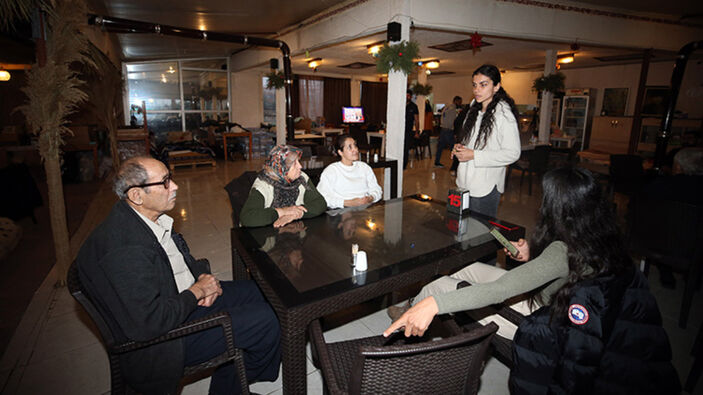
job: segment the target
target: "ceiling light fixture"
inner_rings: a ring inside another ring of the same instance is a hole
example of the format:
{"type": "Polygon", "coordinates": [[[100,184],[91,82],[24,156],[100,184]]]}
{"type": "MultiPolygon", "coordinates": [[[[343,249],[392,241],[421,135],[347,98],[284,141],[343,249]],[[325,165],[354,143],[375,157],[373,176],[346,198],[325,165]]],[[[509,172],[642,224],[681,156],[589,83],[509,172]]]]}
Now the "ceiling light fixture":
{"type": "Polygon", "coordinates": [[[378,56],[378,54],[385,43],[385,41],[380,41],[367,45],[367,49],[368,53],[375,57],[376,56],[378,56]]]}
{"type": "Polygon", "coordinates": [[[161,79],[159,80],[163,83],[167,83],[168,81],[165,75],[166,74],[161,74],[161,79]]]}
{"type": "Polygon", "coordinates": [[[428,69],[435,69],[439,68],[440,65],[440,61],[436,59],[432,59],[434,60],[429,60],[424,62],[425,67],[428,69]]]}
{"type": "Polygon", "coordinates": [[[320,58],[315,58],[308,61],[308,67],[314,69],[315,69],[319,67],[322,61],[322,59],[320,58]]]}
{"type": "Polygon", "coordinates": [[[171,74],[172,74],[176,72],[175,69],[174,70],[172,66],[169,66],[169,69],[166,71],[171,74]]]}
{"type": "Polygon", "coordinates": [[[571,54],[558,55],[557,58],[557,63],[564,64],[566,64],[574,62],[575,58],[575,54],[573,53],[569,53],[571,54]]]}
{"type": "Polygon", "coordinates": [[[3,69],[0,69],[0,81],[1,81],[5,82],[10,80],[11,79],[11,75],[10,74],[7,70],[3,69]]]}

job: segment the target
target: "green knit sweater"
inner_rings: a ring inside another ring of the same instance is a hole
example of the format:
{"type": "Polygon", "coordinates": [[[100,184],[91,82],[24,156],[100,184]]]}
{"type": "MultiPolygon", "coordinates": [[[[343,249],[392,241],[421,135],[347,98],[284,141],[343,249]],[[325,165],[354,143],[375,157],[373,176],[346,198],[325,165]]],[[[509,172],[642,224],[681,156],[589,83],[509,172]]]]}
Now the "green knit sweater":
{"type": "MultiPolygon", "coordinates": [[[[270,225],[278,219],[278,214],[275,208],[271,207],[271,203],[273,199],[273,187],[259,180],[252,187],[240,215],[240,225],[246,227],[257,227],[270,225]]],[[[306,175],[304,173],[300,174],[308,181],[299,187],[300,190],[296,205],[303,205],[307,210],[302,218],[309,218],[317,216],[323,213],[327,209],[327,204],[324,198],[318,191],[306,175]]]]}
{"type": "Polygon", "coordinates": [[[477,284],[454,291],[437,295],[433,295],[438,306],[439,314],[476,309],[503,302],[512,297],[523,294],[548,284],[540,293],[542,299],[548,305],[553,295],[566,283],[569,271],[566,244],[560,241],[556,241],[549,244],[539,256],[507,272],[494,282],[477,284]]]}

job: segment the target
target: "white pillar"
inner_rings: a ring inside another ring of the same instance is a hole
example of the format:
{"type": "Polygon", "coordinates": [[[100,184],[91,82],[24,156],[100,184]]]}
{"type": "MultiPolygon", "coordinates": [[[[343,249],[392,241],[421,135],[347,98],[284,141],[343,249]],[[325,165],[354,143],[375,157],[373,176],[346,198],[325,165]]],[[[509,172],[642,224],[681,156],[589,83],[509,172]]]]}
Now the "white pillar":
{"type": "MultiPolygon", "coordinates": [[[[405,111],[407,84],[407,76],[401,71],[395,71],[391,70],[388,74],[388,87],[386,141],[386,157],[398,160],[398,173],[397,196],[402,197],[403,183],[403,156],[405,132],[405,111]]],[[[393,21],[401,23],[401,40],[409,40],[411,19],[410,21],[409,12],[403,12],[409,9],[409,0],[403,1],[403,9],[399,11],[399,15],[395,17],[393,21]]],[[[389,183],[384,183],[384,188],[389,188],[389,183]]],[[[391,44],[397,44],[397,42],[392,42],[391,44]]]]}
{"type": "Polygon", "coordinates": [[[360,106],[361,85],[361,81],[356,77],[352,77],[350,83],[350,102],[351,106],[360,106]]]}
{"type": "MultiPolygon", "coordinates": [[[[419,127],[420,131],[424,130],[425,123],[424,118],[426,116],[425,111],[425,101],[427,100],[425,95],[418,95],[417,98],[416,103],[418,107],[419,113],[419,127]]],[[[418,71],[417,84],[427,85],[427,75],[424,69],[418,67],[418,71]]]]}
{"type": "MultiPolygon", "coordinates": [[[[553,93],[542,90],[542,94],[539,123],[539,134],[538,139],[540,143],[548,143],[551,132],[551,117],[553,105],[553,93]]],[[[553,49],[546,50],[545,58],[544,77],[556,71],[556,65],[557,51],[553,49]]]]}
{"type": "MultiPolygon", "coordinates": [[[[276,89],[275,97],[276,99],[276,145],[282,145],[286,144],[287,134],[286,113],[285,92],[285,88],[276,89]]],[[[283,57],[279,55],[278,60],[279,67],[278,71],[282,71],[283,66],[283,57]]]]}

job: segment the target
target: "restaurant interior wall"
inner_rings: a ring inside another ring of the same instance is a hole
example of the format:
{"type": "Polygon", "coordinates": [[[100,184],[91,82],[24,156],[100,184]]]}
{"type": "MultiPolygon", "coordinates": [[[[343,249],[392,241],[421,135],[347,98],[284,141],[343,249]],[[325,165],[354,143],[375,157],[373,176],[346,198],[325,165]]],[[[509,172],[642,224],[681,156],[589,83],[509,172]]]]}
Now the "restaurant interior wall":
{"type": "Polygon", "coordinates": [[[265,73],[264,71],[256,70],[243,71],[231,73],[232,109],[232,121],[248,128],[253,127],[258,127],[264,121],[263,104],[263,92],[262,79],[265,73]]]}
{"type": "MultiPolygon", "coordinates": [[[[625,116],[632,116],[634,113],[636,94],[641,64],[630,64],[562,70],[566,77],[565,84],[567,88],[596,88],[595,110],[598,115],[602,106],[604,88],[628,88],[628,98],[625,116]]],[[[700,103],[703,98],[703,61],[691,61],[687,66],[677,104],[677,110],[687,114],[688,118],[703,118],[703,107],[700,103]]],[[[436,103],[449,104],[455,95],[463,96],[464,103],[469,103],[472,97],[471,82],[471,76],[448,76],[434,77],[430,76],[429,82],[433,87],[433,91],[436,103]]],[[[534,79],[542,75],[541,71],[518,72],[510,71],[502,75],[504,88],[513,98],[517,104],[537,105],[537,93],[531,90],[534,79]]],[[[669,86],[674,61],[650,63],[647,81],[647,86],[669,86]]]]}

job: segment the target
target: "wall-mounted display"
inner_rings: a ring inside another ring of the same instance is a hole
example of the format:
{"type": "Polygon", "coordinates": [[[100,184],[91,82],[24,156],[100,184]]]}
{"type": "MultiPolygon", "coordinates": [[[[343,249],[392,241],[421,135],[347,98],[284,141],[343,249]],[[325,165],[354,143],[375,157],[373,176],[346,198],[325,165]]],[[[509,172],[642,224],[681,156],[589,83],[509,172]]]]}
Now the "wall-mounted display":
{"type": "Polygon", "coordinates": [[[601,113],[601,116],[624,116],[626,111],[629,89],[627,88],[605,88],[601,113]]]}
{"type": "Polygon", "coordinates": [[[662,116],[666,111],[670,94],[670,90],[669,87],[663,86],[647,86],[645,89],[645,93],[641,113],[642,116],[653,116],[655,117],[662,116]]]}

